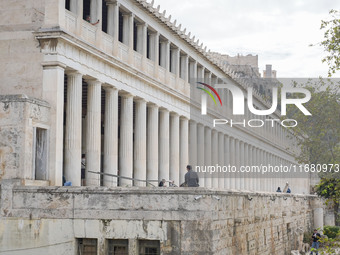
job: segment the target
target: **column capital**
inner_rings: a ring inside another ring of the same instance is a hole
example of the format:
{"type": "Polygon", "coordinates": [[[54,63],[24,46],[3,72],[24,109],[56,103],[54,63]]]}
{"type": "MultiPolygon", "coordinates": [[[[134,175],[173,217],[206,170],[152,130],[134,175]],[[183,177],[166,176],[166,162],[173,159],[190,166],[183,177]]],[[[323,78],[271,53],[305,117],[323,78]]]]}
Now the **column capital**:
{"type": "Polygon", "coordinates": [[[181,115],[180,118],[180,120],[184,120],[189,121],[189,118],[185,116],[181,115]]]}
{"type": "Polygon", "coordinates": [[[124,91],[123,91],[118,95],[124,98],[127,98],[134,97],[134,95],[128,92],[124,91]]]}
{"type": "Polygon", "coordinates": [[[163,38],[159,40],[160,43],[165,44],[170,44],[170,42],[167,38],[163,38]]]}
{"type": "Polygon", "coordinates": [[[119,89],[113,86],[103,86],[103,89],[106,91],[119,91],[119,89]]]}
{"type": "Polygon", "coordinates": [[[189,62],[197,65],[198,61],[197,63],[197,60],[193,59],[190,61],[189,59],[189,62]]]}
{"type": "Polygon", "coordinates": [[[50,62],[42,62],[42,65],[44,70],[47,69],[59,68],[66,69],[67,66],[65,64],[58,61],[50,61],[52,62],[48,61],[50,62]]]}
{"type": "Polygon", "coordinates": [[[127,13],[122,13],[123,18],[125,16],[126,16],[134,18],[135,16],[135,14],[131,12],[125,12],[127,13]]]}
{"type": "Polygon", "coordinates": [[[139,22],[135,25],[138,27],[148,27],[148,24],[145,22],[141,22],[137,21],[139,22]]]}
{"type": "Polygon", "coordinates": [[[160,112],[169,112],[169,110],[167,108],[161,107],[159,109],[160,112]]]}
{"type": "Polygon", "coordinates": [[[180,48],[178,47],[171,47],[171,50],[174,52],[180,52],[180,48]]]}
{"type": "Polygon", "coordinates": [[[147,107],[153,108],[157,108],[158,110],[159,106],[158,105],[152,102],[147,102],[147,107]]]}
{"type": "Polygon", "coordinates": [[[65,72],[67,75],[71,75],[75,76],[79,75],[83,76],[81,75],[84,75],[77,70],[65,70],[65,72]]]}
{"type": "Polygon", "coordinates": [[[119,7],[120,4],[118,0],[105,0],[106,4],[109,5],[118,5],[119,7]]]}
{"type": "Polygon", "coordinates": [[[185,52],[182,51],[182,53],[185,53],[179,57],[184,58],[189,59],[189,55],[185,52]]]}
{"type": "Polygon", "coordinates": [[[93,79],[95,78],[91,79],[87,79],[85,80],[88,85],[95,86],[101,86],[102,82],[97,79],[93,79]]]}
{"type": "Polygon", "coordinates": [[[197,122],[195,120],[189,119],[189,122],[192,123],[196,123],[197,125],[197,122]]]}
{"type": "Polygon", "coordinates": [[[148,101],[146,99],[139,97],[137,97],[133,100],[136,102],[138,102],[143,103],[143,102],[147,103],[148,101]]]}
{"type": "Polygon", "coordinates": [[[180,115],[176,112],[170,112],[170,116],[178,116],[180,115]]]}
{"type": "Polygon", "coordinates": [[[159,36],[159,32],[157,31],[155,31],[149,30],[149,35],[155,36],[159,36]]]}

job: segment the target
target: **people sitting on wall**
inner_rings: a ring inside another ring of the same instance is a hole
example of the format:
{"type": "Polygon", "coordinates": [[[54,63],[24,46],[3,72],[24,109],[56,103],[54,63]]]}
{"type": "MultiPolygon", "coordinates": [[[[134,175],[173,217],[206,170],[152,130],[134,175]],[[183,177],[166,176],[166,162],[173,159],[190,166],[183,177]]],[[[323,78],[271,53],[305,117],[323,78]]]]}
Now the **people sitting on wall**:
{"type": "Polygon", "coordinates": [[[277,192],[282,192],[279,186],[276,191],[277,192]]]}
{"type": "Polygon", "coordinates": [[[286,184],[283,190],[283,193],[287,193],[287,191],[289,187],[289,183],[287,181],[286,184]]]}
{"type": "Polygon", "coordinates": [[[174,180],[173,180],[169,182],[169,187],[177,187],[177,186],[174,182],[174,180]]]}
{"type": "Polygon", "coordinates": [[[68,181],[67,182],[65,176],[63,176],[63,186],[72,186],[72,182],[68,181]]]}
{"type": "Polygon", "coordinates": [[[161,187],[166,187],[166,180],[164,179],[162,179],[158,186],[161,187]]]}
{"type": "Polygon", "coordinates": [[[288,186],[287,193],[291,193],[291,190],[288,186]]]}

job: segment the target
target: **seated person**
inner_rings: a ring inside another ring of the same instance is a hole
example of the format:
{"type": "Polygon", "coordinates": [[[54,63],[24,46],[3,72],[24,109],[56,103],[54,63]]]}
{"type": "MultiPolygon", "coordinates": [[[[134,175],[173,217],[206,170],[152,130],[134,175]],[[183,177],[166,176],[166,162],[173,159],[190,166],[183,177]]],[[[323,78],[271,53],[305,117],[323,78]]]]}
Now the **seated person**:
{"type": "Polygon", "coordinates": [[[161,187],[166,187],[166,180],[164,179],[163,178],[161,182],[160,182],[158,186],[161,187]]]}

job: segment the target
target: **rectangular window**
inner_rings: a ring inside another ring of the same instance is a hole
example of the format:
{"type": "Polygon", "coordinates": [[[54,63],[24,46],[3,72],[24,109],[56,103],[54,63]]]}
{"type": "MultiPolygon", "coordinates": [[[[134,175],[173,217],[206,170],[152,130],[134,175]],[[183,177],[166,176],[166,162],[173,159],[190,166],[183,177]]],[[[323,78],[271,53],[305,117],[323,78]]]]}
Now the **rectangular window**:
{"type": "Polygon", "coordinates": [[[158,241],[144,240],[140,240],[139,243],[139,255],[159,255],[160,253],[160,242],[158,241]]]}
{"type": "Polygon", "coordinates": [[[78,240],[78,254],[76,255],[97,255],[97,239],[86,239],[81,238],[79,239],[78,240]]]}
{"type": "Polygon", "coordinates": [[[112,240],[108,240],[108,255],[128,255],[128,240],[122,240],[124,239],[117,240],[119,239],[115,240],[111,239],[112,240]]]}
{"type": "Polygon", "coordinates": [[[47,158],[48,154],[47,143],[47,130],[42,128],[35,127],[33,131],[33,172],[34,170],[33,176],[35,180],[46,180],[48,179],[47,174],[47,158]]]}

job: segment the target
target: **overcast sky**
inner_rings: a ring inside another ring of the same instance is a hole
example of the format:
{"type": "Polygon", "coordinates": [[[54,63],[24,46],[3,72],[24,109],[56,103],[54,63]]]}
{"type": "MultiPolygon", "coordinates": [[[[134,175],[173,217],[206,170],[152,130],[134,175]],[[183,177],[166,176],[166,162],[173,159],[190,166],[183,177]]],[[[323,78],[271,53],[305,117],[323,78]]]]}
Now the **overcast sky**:
{"type": "MultiPolygon", "coordinates": [[[[239,53],[243,55],[251,54],[259,56],[259,67],[261,75],[267,64],[272,64],[277,73],[277,77],[310,77],[327,76],[328,68],[326,64],[321,63],[321,59],[325,54],[319,46],[310,47],[309,44],[320,42],[323,38],[323,33],[320,29],[321,20],[330,18],[328,13],[330,9],[340,9],[340,0],[335,0],[155,0],[155,5],[161,5],[161,11],[167,10],[166,16],[172,15],[172,21],[177,18],[177,24],[180,24],[194,35],[210,49],[233,56],[239,53]]],[[[339,73],[335,77],[340,77],[339,73]]]]}

